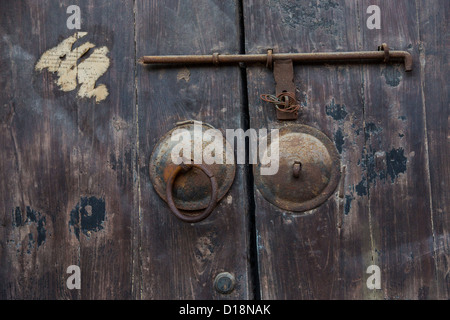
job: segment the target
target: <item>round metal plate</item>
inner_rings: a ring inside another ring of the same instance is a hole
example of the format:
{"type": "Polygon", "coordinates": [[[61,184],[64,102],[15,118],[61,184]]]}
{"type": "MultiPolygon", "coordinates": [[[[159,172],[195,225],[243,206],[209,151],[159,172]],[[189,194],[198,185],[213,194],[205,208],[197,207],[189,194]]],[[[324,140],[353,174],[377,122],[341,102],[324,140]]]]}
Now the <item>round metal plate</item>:
{"type": "MultiPolygon", "coordinates": [[[[163,136],[159,141],[155,147],[150,158],[149,167],[150,179],[157,193],[163,200],[167,202],[166,191],[166,182],[178,165],[172,163],[171,151],[176,145],[180,143],[179,136],[172,141],[172,135],[177,136],[175,130],[185,129],[190,133],[192,154],[190,155],[183,155],[183,157],[194,159],[193,153],[194,149],[193,138],[198,139],[203,139],[194,135],[198,135],[199,131],[194,132],[194,123],[201,128],[202,135],[207,130],[215,128],[207,124],[190,121],[186,121],[178,125],[163,136]]],[[[195,211],[207,208],[210,201],[211,191],[211,182],[207,175],[197,168],[193,168],[187,172],[179,174],[175,181],[173,189],[173,199],[176,207],[181,210],[195,211]]],[[[224,164],[210,164],[208,166],[216,178],[218,185],[218,201],[223,198],[231,186],[234,180],[236,168],[233,155],[226,155],[228,141],[223,137],[223,154],[224,164]],[[233,157],[233,164],[226,164],[227,157],[233,157]]],[[[211,142],[207,141],[203,141],[202,146],[202,152],[211,142]]]]}
{"type": "MultiPolygon", "coordinates": [[[[259,164],[254,166],[255,185],[267,201],[285,210],[300,212],[312,209],[322,204],[333,194],[340,178],[340,162],[339,155],[332,141],[321,131],[309,126],[296,124],[283,127],[279,130],[279,171],[273,175],[261,175],[261,169],[264,165],[259,164]],[[294,169],[295,163],[301,163],[301,168],[295,178],[294,169]]],[[[272,142],[268,140],[266,149],[270,152],[272,142]]]]}

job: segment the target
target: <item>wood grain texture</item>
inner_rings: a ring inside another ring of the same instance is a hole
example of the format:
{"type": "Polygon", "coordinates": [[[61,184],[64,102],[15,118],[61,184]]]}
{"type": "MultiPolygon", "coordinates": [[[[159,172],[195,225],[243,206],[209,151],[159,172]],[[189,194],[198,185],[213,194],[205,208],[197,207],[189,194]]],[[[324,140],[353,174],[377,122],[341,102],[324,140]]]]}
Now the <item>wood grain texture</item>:
{"type": "MultiPolygon", "coordinates": [[[[437,154],[447,139],[448,119],[441,114],[448,111],[448,98],[444,81],[440,80],[441,73],[424,68],[427,61],[444,71],[446,67],[444,41],[438,40],[445,32],[442,4],[435,2],[420,5],[411,1],[365,1],[352,4],[347,1],[326,1],[306,3],[281,1],[270,1],[270,6],[261,6],[256,2],[247,2],[245,8],[246,36],[247,51],[252,53],[261,52],[271,47],[280,52],[289,51],[295,52],[373,50],[384,41],[393,49],[410,51],[414,55],[415,69],[411,74],[405,74],[402,65],[375,65],[332,67],[299,67],[295,68],[298,93],[306,107],[304,117],[298,121],[315,126],[331,136],[341,152],[341,160],[346,172],[335,197],[307,215],[297,215],[279,210],[265,201],[257,190],[255,194],[261,291],[263,298],[418,299],[448,299],[448,218],[446,210],[448,203],[448,192],[443,191],[448,164],[446,153],[437,154]],[[368,290],[366,286],[366,268],[373,263],[381,267],[382,290],[368,290]],[[367,17],[366,9],[371,4],[379,5],[382,13],[382,30],[368,30],[365,25],[367,17]],[[429,48],[438,59],[427,58],[424,45],[425,41],[430,41],[429,48]],[[333,70],[334,75],[323,76],[324,70],[333,70]],[[335,122],[327,122],[327,116],[331,116],[335,122]],[[444,84],[436,87],[435,81],[444,84]],[[439,209],[432,209],[435,202],[439,209]]],[[[274,87],[270,73],[262,68],[248,70],[249,96],[252,126],[260,127],[281,125],[273,121],[275,113],[258,101],[259,94],[273,91],[274,87]]]]}
{"type": "MultiPolygon", "coordinates": [[[[366,146],[367,180],[365,181],[369,200],[369,207],[373,228],[374,245],[377,253],[373,262],[382,269],[382,285],[383,299],[433,299],[446,297],[438,288],[442,279],[438,280],[434,243],[437,237],[446,236],[434,230],[431,198],[429,156],[426,117],[422,88],[424,84],[424,70],[421,66],[422,56],[420,38],[420,26],[416,16],[419,11],[417,3],[410,1],[398,1],[394,3],[387,1],[371,2],[365,1],[361,3],[360,11],[362,16],[369,4],[378,4],[383,13],[383,25],[380,31],[362,29],[361,40],[363,45],[385,42],[393,49],[410,51],[414,60],[414,71],[405,74],[401,65],[379,66],[366,66],[364,70],[364,89],[366,133],[367,137],[366,146]],[[378,168],[372,162],[377,162],[377,154],[382,162],[378,168]]],[[[440,6],[437,2],[429,2],[428,7],[440,6]]]]}
{"type": "MultiPolygon", "coordinates": [[[[198,67],[190,66],[148,67],[140,66],[137,71],[139,150],[138,174],[139,184],[139,265],[136,280],[138,299],[252,299],[249,271],[248,221],[246,188],[243,165],[237,167],[235,180],[229,192],[207,220],[194,224],[187,224],[178,220],[170,211],[167,204],[157,195],[149,179],[148,162],[154,146],[163,135],[174,127],[177,121],[194,120],[206,122],[221,130],[241,128],[243,115],[241,79],[239,67],[198,67]],[[224,271],[234,274],[237,280],[236,288],[229,296],[216,293],[213,285],[215,276],[224,271]]],[[[239,53],[238,9],[234,1],[155,1],[136,1],[136,32],[137,56],[150,55],[232,53],[239,53]]]]}
{"type": "MultiPolygon", "coordinates": [[[[295,65],[295,83],[298,89],[296,93],[303,107],[303,113],[296,122],[309,125],[321,130],[336,143],[342,162],[342,179],[335,193],[321,207],[302,213],[285,212],[267,202],[255,187],[256,221],[261,289],[261,298],[266,299],[309,299],[364,298],[368,293],[365,287],[365,271],[372,258],[369,218],[367,210],[367,196],[357,194],[356,185],[365,173],[360,161],[364,146],[363,102],[360,96],[362,81],[362,67],[357,65],[321,65],[311,66],[295,65]]],[[[357,6],[344,1],[296,2],[280,0],[264,4],[257,1],[244,2],[244,10],[247,53],[262,53],[268,48],[273,48],[275,52],[300,52],[353,51],[358,49],[358,33],[357,6]]],[[[284,125],[276,120],[275,109],[259,100],[259,95],[276,91],[271,71],[261,67],[247,67],[250,117],[251,128],[274,128],[284,125]]]]}
{"type": "Polygon", "coordinates": [[[450,197],[448,189],[450,182],[450,152],[449,141],[450,134],[449,129],[450,125],[449,104],[450,99],[447,79],[445,75],[449,73],[450,66],[448,60],[450,50],[448,12],[450,12],[450,3],[446,1],[418,1],[416,5],[419,34],[419,58],[421,74],[421,83],[423,108],[426,121],[426,129],[428,149],[428,161],[431,197],[431,223],[433,234],[433,257],[436,270],[436,281],[433,287],[432,296],[443,299],[450,299],[450,197]]]}
{"type": "Polygon", "coordinates": [[[129,35],[134,33],[132,5],[108,1],[88,1],[79,4],[82,14],[82,30],[89,34],[74,46],[89,40],[98,47],[108,46],[111,67],[99,81],[108,87],[109,97],[97,105],[94,99],[78,99],[75,91],[61,92],[55,83],[57,76],[47,71],[37,72],[33,68],[43,53],[75,33],[66,27],[68,1],[29,1],[11,2],[1,1],[1,79],[2,83],[1,100],[1,202],[0,297],[10,299],[95,299],[130,298],[132,282],[132,236],[131,229],[134,211],[134,182],[133,178],[135,125],[134,120],[134,41],[129,35]],[[66,270],[69,265],[78,265],[81,269],[81,290],[68,290],[66,286],[66,270]]]}

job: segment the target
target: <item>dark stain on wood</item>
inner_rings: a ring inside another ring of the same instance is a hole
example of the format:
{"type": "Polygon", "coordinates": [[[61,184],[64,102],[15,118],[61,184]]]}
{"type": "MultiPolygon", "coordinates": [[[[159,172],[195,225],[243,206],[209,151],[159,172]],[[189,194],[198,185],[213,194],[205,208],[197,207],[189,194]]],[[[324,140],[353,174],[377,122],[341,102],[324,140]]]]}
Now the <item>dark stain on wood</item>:
{"type": "Polygon", "coordinates": [[[106,219],[106,207],[104,199],[92,196],[90,197],[82,197],[75,207],[70,213],[69,228],[72,228],[74,233],[79,241],[80,230],[85,236],[90,237],[91,232],[96,232],[104,229],[104,223],[106,219]]]}
{"type": "MultiPolygon", "coordinates": [[[[370,194],[370,189],[372,185],[375,186],[378,181],[384,181],[389,176],[392,184],[398,178],[400,174],[405,173],[407,169],[407,159],[404,153],[404,148],[399,148],[397,149],[393,148],[388,151],[383,151],[373,150],[371,146],[368,151],[364,150],[361,156],[361,159],[358,163],[365,173],[360,182],[356,185],[355,189],[358,195],[362,196],[365,195],[370,194]]],[[[369,126],[370,129],[365,131],[367,137],[372,132],[381,132],[381,128],[369,126]]]]}
{"type": "MultiPolygon", "coordinates": [[[[36,235],[37,247],[40,247],[46,240],[46,233],[47,235],[46,226],[46,217],[40,212],[36,211],[28,206],[27,205],[25,211],[26,215],[26,219],[24,222],[23,219],[22,212],[20,207],[16,207],[13,211],[14,216],[12,220],[13,224],[13,227],[17,227],[16,228],[25,226],[34,225],[36,228],[36,235]]],[[[29,246],[36,241],[33,240],[33,233],[29,233],[29,246]]]]}
{"type": "Polygon", "coordinates": [[[342,131],[339,127],[336,132],[334,134],[334,141],[337,149],[339,153],[342,153],[343,146],[345,141],[344,140],[344,136],[342,131]]]}
{"type": "Polygon", "coordinates": [[[396,178],[397,178],[399,174],[404,173],[406,172],[407,166],[407,159],[404,155],[404,151],[402,147],[398,149],[393,149],[386,153],[386,170],[387,174],[391,177],[391,182],[393,183],[396,178]]]}
{"type": "Polygon", "coordinates": [[[36,224],[37,234],[37,246],[39,247],[46,239],[46,230],[45,228],[46,220],[45,216],[27,206],[26,208],[26,212],[27,218],[26,223],[28,223],[32,222],[36,224]]]}
{"type": "Polygon", "coordinates": [[[355,199],[352,194],[348,195],[345,195],[345,203],[344,214],[347,215],[349,214],[351,208],[351,204],[354,199],[355,199]]]}
{"type": "Polygon", "coordinates": [[[386,84],[392,87],[396,87],[399,86],[403,76],[403,68],[400,64],[395,66],[386,66],[384,70],[382,71],[382,75],[384,76],[386,84]]]}
{"type": "Polygon", "coordinates": [[[326,108],[326,114],[331,117],[335,120],[337,121],[344,120],[348,114],[346,110],[345,105],[337,104],[336,104],[334,99],[332,99],[331,103],[327,105],[326,104],[325,110],[326,108]]]}

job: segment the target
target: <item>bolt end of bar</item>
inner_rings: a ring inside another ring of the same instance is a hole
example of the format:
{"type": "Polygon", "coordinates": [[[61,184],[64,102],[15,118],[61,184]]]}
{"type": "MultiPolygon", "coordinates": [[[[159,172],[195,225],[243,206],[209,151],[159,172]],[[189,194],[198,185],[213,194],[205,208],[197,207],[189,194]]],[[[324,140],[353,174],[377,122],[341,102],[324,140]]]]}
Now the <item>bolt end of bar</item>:
{"type": "Polygon", "coordinates": [[[412,56],[409,52],[405,52],[404,58],[405,70],[407,72],[411,72],[412,70],[413,61],[412,56]]]}

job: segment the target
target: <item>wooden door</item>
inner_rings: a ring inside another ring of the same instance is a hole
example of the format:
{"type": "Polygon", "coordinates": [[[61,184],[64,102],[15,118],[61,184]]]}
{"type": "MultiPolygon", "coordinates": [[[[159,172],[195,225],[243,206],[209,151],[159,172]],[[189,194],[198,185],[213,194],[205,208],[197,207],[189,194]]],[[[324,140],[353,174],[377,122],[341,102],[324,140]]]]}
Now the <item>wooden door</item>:
{"type": "Polygon", "coordinates": [[[448,0],[421,1],[352,1],[340,0],[306,1],[271,0],[263,1],[174,0],[156,1],[15,1],[0,0],[0,151],[0,299],[449,299],[450,293],[448,265],[449,249],[449,199],[447,187],[450,182],[448,136],[449,99],[446,78],[448,71],[448,0]],[[410,51],[414,60],[413,72],[405,73],[401,64],[357,64],[295,65],[295,83],[303,111],[296,122],[322,130],[335,144],[341,158],[341,179],[334,194],[318,208],[302,213],[287,212],[267,202],[254,184],[251,164],[238,165],[233,185],[209,218],[191,225],[177,220],[155,191],[149,177],[149,158],[159,139],[179,121],[199,120],[222,130],[273,128],[278,124],[274,110],[258,98],[263,93],[274,93],[273,73],[263,65],[195,66],[143,66],[137,62],[142,55],[264,53],[270,47],[276,52],[309,52],[375,50],[384,41],[393,49],[410,51]],[[234,275],[237,284],[232,292],[224,295],[214,288],[214,278],[223,271],[234,275]],[[381,29],[369,29],[367,8],[372,5],[380,7],[381,29]],[[368,288],[369,266],[378,266],[381,276],[380,290],[368,288]],[[81,288],[69,288],[67,282],[73,271],[70,266],[79,267],[81,288]],[[80,29],[76,29],[76,9],[80,9],[80,29]]]}
{"type": "MultiPolygon", "coordinates": [[[[445,60],[447,24],[444,17],[449,8],[448,2],[438,1],[293,1],[276,0],[263,4],[257,1],[244,2],[246,46],[246,53],[255,53],[271,46],[278,52],[308,52],[376,50],[377,45],[388,43],[393,49],[410,51],[414,59],[414,71],[405,73],[402,65],[335,65],[315,66],[299,65],[295,67],[295,80],[303,108],[303,114],[299,121],[324,131],[335,143],[341,157],[341,180],[335,194],[319,208],[300,214],[286,212],[270,204],[255,190],[255,209],[259,274],[261,297],[267,299],[436,299],[448,297],[449,291],[448,257],[449,247],[448,193],[441,189],[448,182],[448,119],[449,101],[447,84],[441,79],[449,65],[445,60]],[[370,29],[366,26],[367,10],[372,5],[377,5],[381,13],[381,29],[370,29]],[[380,267],[381,289],[369,290],[366,281],[370,275],[365,272],[372,265],[380,267]]],[[[251,127],[272,126],[276,122],[273,111],[262,108],[257,94],[273,91],[274,84],[272,74],[262,67],[247,69],[249,106],[251,127]]]]}

